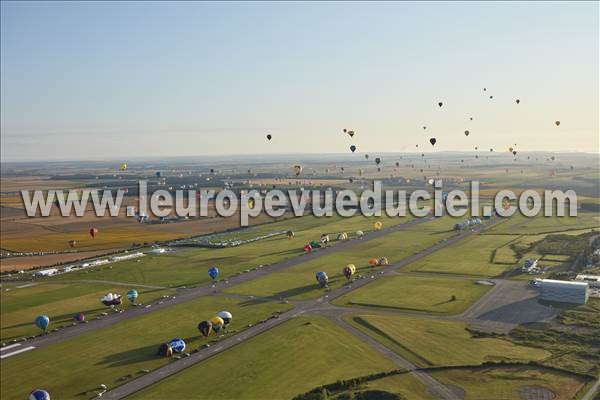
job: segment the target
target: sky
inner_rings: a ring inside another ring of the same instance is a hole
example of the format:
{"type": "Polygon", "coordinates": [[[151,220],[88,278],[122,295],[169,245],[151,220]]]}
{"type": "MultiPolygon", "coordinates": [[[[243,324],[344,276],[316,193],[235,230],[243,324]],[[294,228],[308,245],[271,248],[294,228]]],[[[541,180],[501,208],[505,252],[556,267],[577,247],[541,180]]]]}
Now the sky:
{"type": "Polygon", "coordinates": [[[358,154],[382,151],[443,151],[493,147],[499,150],[516,144],[519,150],[599,152],[599,2],[287,2],[146,3],[106,2],[1,2],[1,161],[92,160],[184,156],[293,153],[346,153],[354,143],[358,154]],[[353,139],[343,133],[344,127],[356,131],[353,139]],[[434,149],[427,143],[432,136],[438,140],[434,149]]]}

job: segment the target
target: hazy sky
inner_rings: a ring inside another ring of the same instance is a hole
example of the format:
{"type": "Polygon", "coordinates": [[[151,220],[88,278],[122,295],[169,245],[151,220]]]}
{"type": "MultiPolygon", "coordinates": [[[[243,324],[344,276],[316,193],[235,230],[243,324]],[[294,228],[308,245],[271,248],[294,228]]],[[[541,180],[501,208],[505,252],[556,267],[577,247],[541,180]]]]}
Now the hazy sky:
{"type": "Polygon", "coordinates": [[[495,147],[502,150],[517,142],[519,150],[569,150],[597,152],[599,147],[599,2],[372,3],[119,3],[113,2],[17,3],[1,2],[1,160],[110,159],[151,156],[311,152],[349,152],[348,147],[355,143],[360,153],[382,151],[414,151],[416,143],[430,151],[429,136],[437,137],[436,151],[495,147]],[[352,140],[341,132],[344,127],[358,132],[352,140]],[[269,132],[275,137],[268,143],[264,136],[269,132]],[[467,128],[471,133],[467,139],[462,132],[467,128]]]}

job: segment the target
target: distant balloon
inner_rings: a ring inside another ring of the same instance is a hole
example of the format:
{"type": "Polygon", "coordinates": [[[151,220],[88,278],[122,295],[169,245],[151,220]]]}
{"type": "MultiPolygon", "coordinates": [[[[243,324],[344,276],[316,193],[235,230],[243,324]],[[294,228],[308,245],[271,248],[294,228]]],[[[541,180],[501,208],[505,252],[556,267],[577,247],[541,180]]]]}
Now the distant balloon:
{"type": "Polygon", "coordinates": [[[138,293],[135,289],[131,289],[127,292],[127,296],[128,300],[132,303],[136,303],[135,302],[138,297],[138,293]]]}
{"type": "Polygon", "coordinates": [[[98,229],[94,227],[89,229],[89,234],[92,238],[96,238],[95,237],[98,233],[98,229]]]}
{"type": "Polygon", "coordinates": [[[365,154],[365,159],[368,159],[369,157],[369,155],[367,154],[365,154]]]}
{"type": "Polygon", "coordinates": [[[101,303],[106,306],[113,307],[122,304],[122,302],[121,295],[114,293],[108,293],[100,299],[101,303]]]}
{"type": "Polygon", "coordinates": [[[119,169],[121,170],[119,171],[123,171],[127,170],[128,166],[126,163],[121,163],[119,169]]]}
{"type": "Polygon", "coordinates": [[[44,331],[46,330],[49,325],[50,321],[49,317],[45,315],[41,315],[37,317],[36,316],[35,322],[34,320],[36,326],[40,329],[44,331]]]}
{"type": "Polygon", "coordinates": [[[295,235],[293,231],[289,230],[286,233],[286,234],[288,238],[288,240],[292,240],[293,239],[295,235]]]}
{"type": "Polygon", "coordinates": [[[272,135],[271,134],[267,134],[266,137],[270,142],[272,138],[272,135]]]}
{"type": "Polygon", "coordinates": [[[438,106],[441,107],[443,106],[443,102],[438,102],[438,106]]]}
{"type": "Polygon", "coordinates": [[[434,146],[435,145],[437,141],[436,138],[430,138],[430,140],[429,141],[432,146],[434,146]]]}
{"type": "Polygon", "coordinates": [[[473,117],[470,117],[471,122],[473,119],[473,117]]]}
{"type": "Polygon", "coordinates": [[[518,104],[520,103],[520,99],[516,99],[515,101],[517,105],[518,104]]]}
{"type": "Polygon", "coordinates": [[[71,248],[74,248],[76,246],[77,242],[78,241],[72,240],[71,239],[68,243],[71,248]]]}
{"type": "Polygon", "coordinates": [[[321,271],[322,272],[317,272],[315,275],[317,281],[320,285],[322,287],[326,287],[328,283],[328,277],[326,273],[321,271]]]}
{"type": "Polygon", "coordinates": [[[351,137],[353,137],[355,133],[353,130],[349,130],[351,131],[347,131],[347,134],[351,137]]]}
{"type": "Polygon", "coordinates": [[[300,165],[294,165],[293,168],[294,172],[296,176],[299,176],[303,170],[303,167],[300,165]]]}
{"type": "Polygon", "coordinates": [[[85,315],[83,313],[79,313],[74,316],[74,320],[78,322],[84,322],[85,320],[85,315]]]}
{"type": "Polygon", "coordinates": [[[204,337],[208,337],[212,329],[212,325],[210,321],[201,321],[198,325],[198,329],[204,337]]]}
{"type": "Polygon", "coordinates": [[[350,148],[350,150],[354,153],[356,150],[357,149],[355,145],[351,145],[350,148]]]}
{"type": "Polygon", "coordinates": [[[557,120],[556,122],[555,120],[555,125],[558,126],[559,126],[561,122],[557,120]]]}
{"type": "Polygon", "coordinates": [[[217,277],[219,273],[219,270],[215,265],[208,270],[208,274],[211,279],[215,280],[217,277]]]}
{"type": "Polygon", "coordinates": [[[486,89],[484,86],[483,91],[487,91],[487,87],[486,89]]]}
{"type": "Polygon", "coordinates": [[[42,389],[34,389],[30,394],[28,400],[51,400],[50,396],[48,392],[42,389]]]}
{"type": "Polygon", "coordinates": [[[426,130],[428,128],[425,126],[423,126],[423,130],[426,130]]]}
{"type": "Polygon", "coordinates": [[[469,136],[470,132],[467,130],[464,131],[465,136],[469,136]]]}
{"type": "Polygon", "coordinates": [[[515,155],[516,157],[517,152],[515,149],[512,153],[514,157],[515,155]]]}
{"type": "Polygon", "coordinates": [[[381,163],[381,158],[377,157],[376,159],[375,157],[375,161],[376,165],[380,165],[381,163]]]}

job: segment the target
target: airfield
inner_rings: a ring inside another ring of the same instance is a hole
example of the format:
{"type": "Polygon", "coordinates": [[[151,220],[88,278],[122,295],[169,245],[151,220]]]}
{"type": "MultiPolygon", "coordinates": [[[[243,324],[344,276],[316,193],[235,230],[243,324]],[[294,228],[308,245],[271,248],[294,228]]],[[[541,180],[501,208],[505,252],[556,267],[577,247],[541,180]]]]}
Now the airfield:
{"type": "MultiPolygon", "coordinates": [[[[26,219],[15,192],[22,175],[37,175],[30,188],[48,189],[54,180],[63,188],[102,187],[130,189],[126,204],[135,204],[134,181],[151,174],[151,169],[131,163],[131,170],[121,175],[105,166],[93,166],[77,180],[71,170],[82,166],[54,165],[55,176],[48,180],[46,168],[17,166],[2,187],[2,239],[1,342],[1,398],[24,399],[33,388],[44,388],[55,398],[161,399],[180,398],[233,399],[295,399],[346,398],[351,395],[396,397],[357,397],[401,399],[591,399],[598,384],[600,298],[591,298],[586,306],[540,303],[537,290],[528,283],[532,276],[519,271],[525,259],[536,258],[546,269],[534,278],[568,273],[587,265],[583,255],[597,242],[600,218],[597,208],[597,171],[587,158],[558,156],[556,164],[499,156],[476,169],[474,156],[465,166],[465,155],[446,156],[429,169],[419,154],[403,155],[398,167],[379,171],[365,164],[345,168],[365,168],[362,176],[352,172],[352,182],[334,166],[306,160],[306,177],[299,182],[282,171],[284,162],[249,165],[253,176],[225,164],[213,175],[207,174],[208,166],[180,166],[177,172],[166,172],[167,185],[176,187],[209,177],[207,187],[219,187],[223,181],[238,181],[245,187],[332,187],[358,190],[371,179],[385,179],[390,187],[427,188],[427,178],[444,175],[453,187],[465,188],[469,180],[486,176],[482,194],[485,201],[500,186],[521,190],[558,187],[577,189],[582,206],[577,217],[492,217],[469,229],[455,230],[454,226],[470,217],[435,217],[313,217],[260,217],[240,230],[235,218],[228,222],[217,216],[173,223],[141,224],[123,214],[115,218],[61,219],[56,212],[47,219],[26,219]],[[33,277],[38,269],[89,261],[127,250],[144,252],[141,258],[94,266],[52,276],[33,277]],[[216,234],[219,241],[264,238],[225,248],[168,246],[174,240],[216,234]],[[203,338],[196,326],[224,309],[232,313],[234,319],[226,329],[203,338]],[[125,301],[116,311],[98,302],[106,292],[125,293],[131,288],[139,291],[138,306],[125,301]],[[187,343],[185,353],[163,358],[156,354],[159,345],[177,336],[187,343]],[[323,247],[306,253],[301,247],[327,232],[333,240],[323,247]],[[41,333],[32,321],[41,313],[51,317],[47,334],[41,333]],[[315,282],[315,271],[325,271],[330,278],[326,289],[315,282]],[[341,271],[348,263],[356,265],[356,274],[348,281],[341,271]],[[386,256],[390,265],[369,266],[369,259],[386,256]],[[214,283],[206,272],[215,264],[221,270],[214,283]],[[87,237],[88,226],[99,227],[98,241],[87,237]],[[86,323],[73,321],[76,313],[85,313],[86,323]],[[152,253],[153,245],[167,249],[166,253],[152,253]],[[68,247],[69,240],[77,240],[76,248],[68,247]],[[423,162],[423,172],[411,165],[423,162]],[[384,228],[376,230],[373,223],[381,222],[384,228]],[[344,231],[349,239],[336,239],[344,231]],[[284,232],[294,231],[291,241],[284,232]]],[[[596,264],[587,270],[598,275],[596,264]]]]}

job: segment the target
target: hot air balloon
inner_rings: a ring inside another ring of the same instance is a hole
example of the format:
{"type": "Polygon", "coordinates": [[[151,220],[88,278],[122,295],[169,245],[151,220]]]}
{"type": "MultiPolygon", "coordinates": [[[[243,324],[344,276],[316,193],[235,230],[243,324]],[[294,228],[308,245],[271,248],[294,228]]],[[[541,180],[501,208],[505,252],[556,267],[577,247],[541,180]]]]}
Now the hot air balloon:
{"type": "Polygon", "coordinates": [[[436,138],[430,138],[430,140],[429,141],[432,146],[434,146],[435,145],[437,141],[436,138]]]}
{"type": "Polygon", "coordinates": [[[312,248],[310,244],[306,244],[303,248],[303,251],[306,252],[311,252],[312,250],[312,248]]]}
{"type": "Polygon", "coordinates": [[[89,234],[92,238],[96,238],[95,237],[98,233],[98,229],[94,227],[93,227],[89,229],[89,234]]]}
{"type": "Polygon", "coordinates": [[[315,241],[312,241],[309,243],[312,249],[314,249],[321,248],[321,244],[319,242],[315,241]]]}
{"type": "Polygon", "coordinates": [[[355,133],[353,130],[349,130],[348,132],[347,130],[347,134],[351,137],[353,137],[355,133]]]}
{"type": "Polygon", "coordinates": [[[373,267],[374,267],[380,264],[378,264],[378,260],[375,258],[371,258],[369,261],[369,265],[373,267]]]}
{"type": "Polygon", "coordinates": [[[215,333],[218,333],[224,325],[224,321],[221,317],[217,316],[215,316],[209,320],[212,325],[212,328],[215,333]]]}
{"type": "Polygon", "coordinates": [[[516,99],[515,101],[517,105],[518,104],[520,103],[520,99],[516,99]]]}
{"type": "Polygon", "coordinates": [[[356,268],[355,268],[354,264],[348,264],[348,265],[344,267],[342,272],[345,277],[346,277],[347,281],[350,281],[352,277],[352,276],[355,272],[356,268]]]}
{"type": "Polygon", "coordinates": [[[381,265],[385,266],[389,265],[388,259],[385,257],[380,257],[378,260],[378,264],[381,265]]]}
{"type": "Polygon", "coordinates": [[[438,102],[438,106],[441,107],[443,106],[443,103],[442,102],[438,102]]]}
{"type": "Polygon", "coordinates": [[[317,281],[320,285],[322,287],[326,287],[328,283],[328,277],[326,273],[321,271],[322,272],[317,272],[315,275],[317,281]]]}
{"type": "Polygon", "coordinates": [[[381,158],[377,157],[375,160],[376,165],[380,165],[381,163],[381,158]]]}
{"type": "Polygon", "coordinates": [[[84,322],[85,320],[85,315],[83,313],[79,313],[74,316],[74,320],[78,322],[84,322]]]}
{"type": "Polygon", "coordinates": [[[351,145],[350,148],[351,152],[355,153],[354,152],[356,151],[356,147],[355,145],[351,145]]]}
{"type": "Polygon", "coordinates": [[[493,152],[493,148],[490,148],[490,152],[493,152]]]}
{"type": "Polygon", "coordinates": [[[425,126],[423,126],[423,130],[426,130],[428,128],[425,126]]]}
{"type": "Polygon", "coordinates": [[[222,311],[217,314],[223,321],[225,326],[229,325],[231,323],[232,319],[232,315],[230,312],[226,311],[222,311]]]}
{"type": "Polygon", "coordinates": [[[204,320],[206,321],[201,321],[198,325],[198,329],[204,337],[208,337],[210,333],[212,330],[212,325],[210,321],[208,321],[204,320]]]}
{"type": "Polygon", "coordinates": [[[214,281],[217,277],[219,273],[219,271],[217,267],[215,265],[208,270],[208,274],[210,278],[214,281]]]}
{"type": "Polygon", "coordinates": [[[359,176],[362,176],[364,172],[364,170],[363,169],[359,169],[358,172],[359,176]]]}
{"type": "Polygon", "coordinates": [[[181,353],[185,351],[186,345],[185,341],[182,339],[178,338],[174,338],[169,341],[168,344],[171,348],[174,353],[181,353]]]}
{"type": "Polygon", "coordinates": [[[295,234],[294,233],[294,232],[290,230],[289,229],[286,233],[288,240],[292,240],[293,239],[295,234]]]}
{"type": "Polygon", "coordinates": [[[321,234],[320,241],[321,239],[321,243],[325,244],[329,243],[330,239],[328,234],[321,234]]]}
{"type": "Polygon", "coordinates": [[[555,156],[552,156],[550,157],[553,162],[555,160],[555,156]]]}
{"type": "Polygon", "coordinates": [[[50,396],[49,394],[46,390],[40,389],[34,389],[30,394],[28,400],[50,400],[50,396]]]}
{"type": "Polygon", "coordinates": [[[346,232],[343,232],[341,233],[337,236],[338,241],[339,240],[347,240],[348,238],[348,236],[346,232]]]}
{"type": "Polygon", "coordinates": [[[493,96],[491,95],[488,97],[491,99],[493,99],[493,96]]]}
{"type": "Polygon", "coordinates": [[[505,199],[503,202],[503,206],[504,210],[509,210],[510,206],[510,202],[509,201],[505,199]]]}
{"type": "Polygon", "coordinates": [[[121,163],[119,168],[121,172],[122,171],[125,171],[127,169],[128,165],[125,163],[121,163]]]}
{"type": "Polygon", "coordinates": [[[369,157],[369,155],[367,154],[365,154],[365,159],[368,159],[369,157]]]}
{"type": "Polygon", "coordinates": [[[487,87],[486,89],[484,86],[483,91],[487,91],[487,87]]]}
{"type": "Polygon", "coordinates": [[[272,139],[272,135],[271,134],[267,134],[266,137],[269,141],[272,139]]]}
{"type": "Polygon", "coordinates": [[[303,170],[303,167],[300,165],[294,165],[293,168],[294,172],[296,176],[299,176],[303,170]]]}
{"type": "Polygon", "coordinates": [[[129,301],[133,304],[135,304],[135,302],[138,297],[138,292],[134,289],[130,289],[127,293],[127,297],[129,301]]]}
{"type": "Polygon", "coordinates": [[[469,136],[470,132],[467,130],[464,131],[465,136],[469,136]]]}
{"type": "Polygon", "coordinates": [[[517,152],[516,150],[513,150],[512,154],[514,155],[512,156],[516,156],[517,152]]]}
{"type": "Polygon", "coordinates": [[[156,177],[159,178],[161,177],[161,173],[160,171],[156,171],[155,174],[156,177]]]}
{"type": "Polygon", "coordinates": [[[158,350],[157,353],[159,356],[166,357],[171,357],[173,353],[173,349],[171,347],[168,343],[165,343],[160,345],[158,350]]]}
{"type": "Polygon", "coordinates": [[[211,174],[214,174],[215,172],[214,168],[211,168],[210,171],[211,174]]]}
{"type": "Polygon", "coordinates": [[[362,230],[358,230],[357,232],[356,230],[356,235],[360,238],[362,238],[364,236],[364,232],[362,230]]]}
{"type": "Polygon", "coordinates": [[[396,162],[395,165],[397,167],[399,167],[400,163],[398,162],[396,162]]]}
{"type": "Polygon", "coordinates": [[[50,320],[48,316],[44,315],[40,315],[35,318],[35,325],[40,329],[44,331],[46,331],[47,327],[49,326],[50,320]]]}
{"type": "Polygon", "coordinates": [[[383,223],[380,221],[376,221],[373,226],[374,226],[374,230],[377,230],[375,231],[382,229],[383,223]]]}
{"type": "Polygon", "coordinates": [[[106,306],[114,307],[116,305],[120,305],[122,302],[121,295],[112,293],[108,293],[100,299],[101,303],[106,306]]]}
{"type": "Polygon", "coordinates": [[[557,120],[556,122],[555,120],[555,125],[558,126],[559,126],[561,122],[557,120]]]}
{"type": "Polygon", "coordinates": [[[74,248],[75,247],[77,242],[74,240],[70,240],[68,243],[71,248],[74,248]]]}

